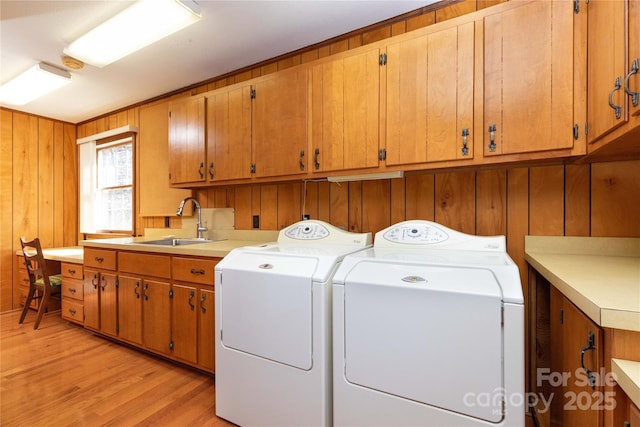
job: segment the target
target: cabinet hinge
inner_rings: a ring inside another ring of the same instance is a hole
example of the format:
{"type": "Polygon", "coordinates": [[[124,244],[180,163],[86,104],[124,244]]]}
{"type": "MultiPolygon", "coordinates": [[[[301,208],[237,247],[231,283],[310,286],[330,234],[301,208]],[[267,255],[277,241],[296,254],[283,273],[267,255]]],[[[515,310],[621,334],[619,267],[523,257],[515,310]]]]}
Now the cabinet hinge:
{"type": "Polygon", "coordinates": [[[383,53],[379,55],[379,65],[382,66],[386,65],[387,63],[387,54],[385,53],[383,53]]]}
{"type": "Polygon", "coordinates": [[[560,324],[563,324],[564,322],[564,311],[562,308],[560,311],[560,324]]]}
{"type": "Polygon", "coordinates": [[[120,287],[119,286],[119,280],[120,279],[116,278],[115,285],[116,288],[120,287]]]}
{"type": "Polygon", "coordinates": [[[172,350],[174,349],[174,342],[172,341],[170,341],[169,345],[169,349],[172,350]]]}
{"type": "Polygon", "coordinates": [[[386,160],[386,148],[381,148],[383,149],[379,149],[378,156],[379,161],[386,160]]]}
{"type": "Polygon", "coordinates": [[[256,166],[255,164],[251,164],[250,167],[250,173],[256,173],[256,166]]]}
{"type": "Polygon", "coordinates": [[[579,128],[578,124],[574,124],[573,130],[573,134],[574,140],[578,140],[579,136],[579,128]]]}
{"type": "Polygon", "coordinates": [[[588,135],[589,127],[588,123],[585,123],[585,135],[588,135]]]}
{"type": "Polygon", "coordinates": [[[116,333],[119,333],[119,325],[117,325],[116,328],[116,333]]]}
{"type": "Polygon", "coordinates": [[[251,99],[255,99],[256,97],[256,91],[255,89],[251,89],[250,92],[250,97],[251,99]]]}
{"type": "Polygon", "coordinates": [[[173,299],[174,295],[174,292],[172,288],[170,291],[169,289],[169,298],[172,299],[173,299]]]}
{"type": "Polygon", "coordinates": [[[169,114],[169,118],[171,118],[171,111],[169,111],[168,116],[169,114]]]}

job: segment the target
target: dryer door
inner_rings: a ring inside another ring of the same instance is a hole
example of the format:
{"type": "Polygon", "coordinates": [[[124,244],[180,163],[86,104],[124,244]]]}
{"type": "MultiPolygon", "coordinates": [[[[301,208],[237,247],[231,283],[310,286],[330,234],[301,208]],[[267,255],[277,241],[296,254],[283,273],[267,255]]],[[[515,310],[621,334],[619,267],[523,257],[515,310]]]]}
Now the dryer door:
{"type": "Polygon", "coordinates": [[[501,290],[491,271],[479,268],[457,268],[364,261],[355,266],[345,281],[344,318],[345,378],[351,383],[381,392],[492,422],[499,422],[503,417],[502,401],[504,394],[502,304],[501,290]]]}
{"type": "Polygon", "coordinates": [[[247,253],[239,254],[227,263],[221,273],[222,282],[215,298],[221,298],[221,343],[226,347],[305,370],[312,369],[312,287],[311,274],[315,271],[318,260],[313,258],[275,256],[267,254],[258,254],[247,253]]]}

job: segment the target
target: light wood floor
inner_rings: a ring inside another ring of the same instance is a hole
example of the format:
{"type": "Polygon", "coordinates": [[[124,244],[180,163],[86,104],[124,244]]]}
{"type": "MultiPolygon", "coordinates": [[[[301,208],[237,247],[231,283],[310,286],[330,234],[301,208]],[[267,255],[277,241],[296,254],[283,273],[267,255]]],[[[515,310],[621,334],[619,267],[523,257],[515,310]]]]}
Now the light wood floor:
{"type": "Polygon", "coordinates": [[[215,416],[214,380],[211,376],[182,367],[109,341],[61,319],[59,312],[45,315],[38,330],[33,330],[34,312],[28,315],[23,325],[18,325],[19,312],[0,314],[0,423],[3,427],[20,426],[234,426],[215,416]]]}

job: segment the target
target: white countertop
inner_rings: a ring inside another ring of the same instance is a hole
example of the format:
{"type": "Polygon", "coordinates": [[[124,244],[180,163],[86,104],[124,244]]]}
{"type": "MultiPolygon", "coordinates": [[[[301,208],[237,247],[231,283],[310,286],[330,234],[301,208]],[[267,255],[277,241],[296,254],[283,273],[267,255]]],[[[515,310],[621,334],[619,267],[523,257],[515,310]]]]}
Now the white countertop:
{"type": "Polygon", "coordinates": [[[616,381],[635,405],[640,408],[640,362],[619,359],[611,358],[612,371],[616,377],[616,381]]]}
{"type": "Polygon", "coordinates": [[[640,331],[640,238],[561,237],[543,236],[525,236],[525,259],[543,276],[597,324],[602,327],[640,331]]]}

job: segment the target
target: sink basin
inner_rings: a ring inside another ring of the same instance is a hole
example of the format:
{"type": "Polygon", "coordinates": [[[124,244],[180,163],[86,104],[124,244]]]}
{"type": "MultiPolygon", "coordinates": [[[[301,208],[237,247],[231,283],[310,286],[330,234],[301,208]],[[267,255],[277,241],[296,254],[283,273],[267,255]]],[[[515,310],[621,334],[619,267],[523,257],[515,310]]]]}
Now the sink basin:
{"type": "Polygon", "coordinates": [[[175,238],[173,239],[165,239],[155,240],[136,242],[137,243],[153,245],[172,246],[180,246],[212,242],[215,240],[192,238],[175,238]]]}

